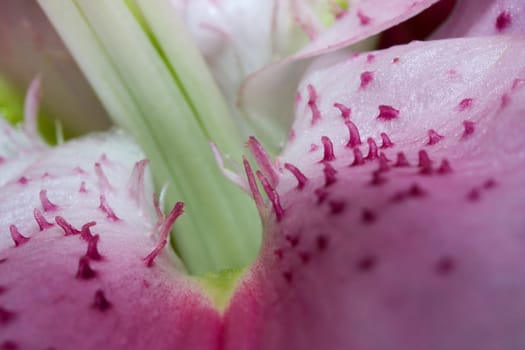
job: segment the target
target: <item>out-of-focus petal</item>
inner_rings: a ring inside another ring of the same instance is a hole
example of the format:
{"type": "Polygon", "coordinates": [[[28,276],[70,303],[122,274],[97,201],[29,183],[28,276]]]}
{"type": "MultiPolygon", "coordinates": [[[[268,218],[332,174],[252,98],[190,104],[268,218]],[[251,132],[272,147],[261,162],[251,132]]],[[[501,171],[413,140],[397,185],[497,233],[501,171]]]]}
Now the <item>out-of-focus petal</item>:
{"type": "Polygon", "coordinates": [[[32,0],[8,0],[0,2],[0,74],[7,79],[21,91],[25,90],[30,82],[37,74],[42,77],[44,94],[42,102],[43,109],[51,116],[60,120],[66,130],[74,135],[88,131],[107,128],[109,120],[104,110],[67,50],[36,2],[32,0]]]}

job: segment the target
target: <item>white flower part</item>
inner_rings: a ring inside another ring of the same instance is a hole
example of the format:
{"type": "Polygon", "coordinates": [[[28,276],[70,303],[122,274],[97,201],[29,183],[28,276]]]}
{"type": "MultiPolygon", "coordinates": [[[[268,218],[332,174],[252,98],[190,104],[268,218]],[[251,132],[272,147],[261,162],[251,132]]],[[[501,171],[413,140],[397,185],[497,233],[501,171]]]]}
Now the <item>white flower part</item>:
{"type": "MultiPolygon", "coordinates": [[[[107,223],[112,226],[117,221],[121,221],[131,229],[128,237],[134,232],[146,236],[153,230],[156,219],[151,201],[153,194],[150,176],[147,172],[141,176],[134,176],[141,184],[141,194],[130,190],[137,188],[131,178],[135,164],[143,158],[141,151],[127,136],[119,132],[98,134],[68,142],[56,148],[52,148],[40,146],[36,147],[33,140],[29,140],[24,133],[4,125],[4,135],[1,150],[6,156],[0,167],[0,197],[11,199],[0,202],[0,249],[4,249],[13,245],[13,240],[9,234],[11,225],[16,225],[19,230],[29,236],[40,232],[34,209],[40,210],[48,222],[52,223],[57,234],[63,234],[62,229],[55,222],[58,216],[65,218],[74,227],[78,229],[88,221],[96,221],[98,230],[107,223]],[[131,200],[133,196],[145,199],[147,203],[131,200]]],[[[115,233],[113,229],[100,232],[115,233]]],[[[144,257],[150,252],[145,249],[144,257]]]]}
{"type": "Polygon", "coordinates": [[[45,93],[42,104],[46,112],[51,116],[60,120],[66,130],[76,134],[95,130],[102,130],[110,125],[109,119],[104,109],[55,30],[35,0],[21,0],[19,1],[0,1],[0,75],[20,91],[24,91],[37,73],[41,75],[45,93]]]}
{"type": "MultiPolygon", "coordinates": [[[[247,131],[237,110],[236,103],[239,88],[243,80],[250,74],[279,58],[289,55],[307,43],[307,37],[299,24],[301,15],[299,9],[306,13],[309,8],[310,4],[318,1],[288,0],[283,1],[271,0],[265,1],[251,0],[247,1],[227,0],[173,0],[172,4],[181,15],[196,44],[206,60],[214,77],[226,99],[233,113],[237,115],[239,127],[247,131]]],[[[246,137],[251,133],[247,132],[246,137]]]]}
{"type": "Polygon", "coordinates": [[[229,99],[233,99],[240,83],[245,76],[268,63],[272,60],[272,20],[274,8],[274,1],[228,1],[193,0],[189,1],[174,1],[198,47],[204,56],[222,90],[229,99]]]}

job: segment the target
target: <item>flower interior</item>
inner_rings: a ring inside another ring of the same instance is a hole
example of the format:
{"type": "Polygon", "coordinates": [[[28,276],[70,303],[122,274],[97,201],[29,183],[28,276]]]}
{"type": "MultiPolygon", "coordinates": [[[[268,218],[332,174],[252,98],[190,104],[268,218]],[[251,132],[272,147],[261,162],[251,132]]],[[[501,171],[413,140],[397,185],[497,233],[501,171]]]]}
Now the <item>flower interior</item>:
{"type": "Polygon", "coordinates": [[[523,263],[525,152],[525,43],[522,20],[525,7],[520,1],[459,1],[449,18],[428,40],[359,53],[354,45],[414,16],[440,1],[404,0],[258,2],[249,6],[235,1],[132,0],[107,2],[38,0],[117,128],[64,141],[59,131],[55,147],[44,142],[36,125],[44,75],[32,81],[23,103],[7,84],[0,87],[0,106],[7,117],[25,116],[16,127],[0,119],[0,349],[363,349],[510,350],[525,347],[525,284],[519,276],[523,263]],[[287,54],[307,37],[309,41],[297,54],[287,54]],[[257,20],[267,25],[252,31],[257,20]]]}

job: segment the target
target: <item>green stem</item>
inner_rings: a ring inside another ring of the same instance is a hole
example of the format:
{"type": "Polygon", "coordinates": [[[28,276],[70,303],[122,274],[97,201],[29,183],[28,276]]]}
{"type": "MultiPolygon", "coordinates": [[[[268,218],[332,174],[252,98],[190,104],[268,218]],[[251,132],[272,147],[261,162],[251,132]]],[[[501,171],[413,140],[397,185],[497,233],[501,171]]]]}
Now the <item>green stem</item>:
{"type": "Polygon", "coordinates": [[[225,103],[204,62],[168,0],[137,0],[134,4],[124,0],[99,1],[85,0],[64,1],[52,0],[39,0],[40,4],[60,34],[115,122],[134,136],[150,159],[156,183],[159,187],[168,181],[170,185],[167,197],[168,204],[180,200],[186,202],[187,215],[178,220],[174,232],[175,248],[191,272],[198,274],[246,265],[255,257],[260,241],[260,225],[255,207],[249,198],[221,175],[208,144],[211,139],[223,151],[238,160],[243,149],[243,142],[225,103]]]}

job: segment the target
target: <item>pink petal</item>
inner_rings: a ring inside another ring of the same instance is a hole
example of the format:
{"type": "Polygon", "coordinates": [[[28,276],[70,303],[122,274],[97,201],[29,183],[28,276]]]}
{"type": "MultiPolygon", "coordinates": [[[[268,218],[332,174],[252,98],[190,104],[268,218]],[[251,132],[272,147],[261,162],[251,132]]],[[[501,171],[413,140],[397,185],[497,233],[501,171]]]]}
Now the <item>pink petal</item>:
{"type": "Polygon", "coordinates": [[[525,194],[525,104],[525,40],[505,37],[495,37],[416,43],[376,52],[372,63],[364,57],[351,58],[342,56],[336,62],[323,59],[316,62],[300,86],[301,93],[309,86],[315,87],[321,118],[315,125],[311,124],[312,113],[305,99],[296,106],[295,139],[287,145],[281,161],[292,163],[308,178],[301,188],[294,172],[285,171],[277,190],[284,213],[267,223],[265,243],[259,261],[241,284],[227,315],[226,339],[231,341],[231,348],[264,349],[401,349],[406,350],[437,349],[511,350],[525,347],[525,281],[519,277],[524,270],[525,194]],[[348,120],[357,127],[364,142],[360,145],[348,146],[348,120]],[[377,119],[380,105],[391,106],[400,112],[394,119],[377,119]],[[360,71],[375,71],[373,80],[364,90],[360,86],[360,71]],[[353,111],[346,120],[334,103],[342,103],[353,111]],[[364,155],[363,164],[353,165],[356,148],[364,155]],[[430,144],[431,129],[443,137],[430,144]],[[403,152],[408,162],[397,162],[398,152],[403,152]],[[319,150],[310,152],[311,143],[319,145],[319,150]],[[385,132],[391,141],[383,145],[385,132]],[[328,148],[335,157],[326,158],[328,148]]]}
{"type": "Polygon", "coordinates": [[[313,57],[343,48],[376,34],[405,20],[419,13],[439,0],[397,0],[393,1],[369,0],[354,2],[346,15],[317,37],[308,45],[296,54],[267,67],[253,74],[245,81],[239,94],[239,105],[247,114],[248,122],[261,138],[267,141],[266,144],[274,146],[286,140],[282,130],[288,130],[291,122],[293,93],[305,69],[313,57]]]}
{"type": "Polygon", "coordinates": [[[520,0],[466,0],[458,2],[454,11],[450,17],[436,33],[431,37],[440,38],[493,35],[500,34],[521,34],[525,33],[525,3],[520,0]]]}

